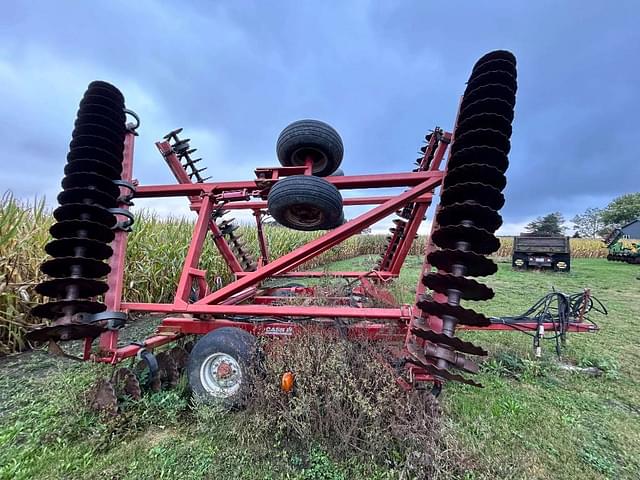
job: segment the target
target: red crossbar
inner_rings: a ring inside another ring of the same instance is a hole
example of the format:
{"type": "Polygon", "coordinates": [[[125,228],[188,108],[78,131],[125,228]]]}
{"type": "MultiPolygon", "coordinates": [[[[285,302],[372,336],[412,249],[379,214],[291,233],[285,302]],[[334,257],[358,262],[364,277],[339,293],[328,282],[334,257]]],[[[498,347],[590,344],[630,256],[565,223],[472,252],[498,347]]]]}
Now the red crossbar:
{"type": "Polygon", "coordinates": [[[441,175],[429,176],[426,180],[396,197],[361,215],[341,226],[327,233],[321,237],[266,265],[198,301],[196,304],[211,304],[223,300],[229,296],[249,286],[254,285],[274,274],[283,273],[293,269],[301,263],[321,254],[336,244],[359,232],[392,213],[402,206],[438,186],[441,180],[441,175]]]}

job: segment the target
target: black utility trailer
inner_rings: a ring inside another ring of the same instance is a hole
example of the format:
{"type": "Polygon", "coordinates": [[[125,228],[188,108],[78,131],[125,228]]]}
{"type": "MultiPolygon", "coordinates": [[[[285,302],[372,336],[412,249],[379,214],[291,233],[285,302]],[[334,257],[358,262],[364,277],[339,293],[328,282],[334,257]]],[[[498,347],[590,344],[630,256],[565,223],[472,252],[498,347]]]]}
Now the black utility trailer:
{"type": "Polygon", "coordinates": [[[514,237],[512,259],[512,266],[516,269],[524,270],[530,268],[550,268],[555,271],[570,272],[570,244],[569,237],[558,235],[547,235],[521,234],[518,236],[514,237]]]}

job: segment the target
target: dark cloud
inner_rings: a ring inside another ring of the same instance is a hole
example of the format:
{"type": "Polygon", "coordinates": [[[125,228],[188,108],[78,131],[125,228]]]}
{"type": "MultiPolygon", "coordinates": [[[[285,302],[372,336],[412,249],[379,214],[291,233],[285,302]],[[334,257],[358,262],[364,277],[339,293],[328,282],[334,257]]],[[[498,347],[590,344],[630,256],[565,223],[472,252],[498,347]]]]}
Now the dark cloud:
{"type": "Polygon", "coordinates": [[[346,147],[345,169],[349,173],[394,171],[409,168],[425,132],[436,124],[451,129],[458,100],[474,60],[491,48],[508,48],[517,54],[519,65],[519,89],[504,220],[514,228],[534,216],[559,209],[569,216],[589,206],[601,206],[618,194],[637,190],[640,171],[636,155],[636,113],[639,109],[640,67],[636,59],[640,38],[636,23],[640,9],[635,1],[615,2],[615,8],[598,2],[506,1],[460,2],[195,2],[69,2],[15,2],[4,9],[0,34],[0,80],[8,96],[0,105],[0,124],[5,133],[4,148],[11,153],[0,172],[0,189],[10,188],[22,197],[45,194],[55,197],[77,103],[87,83],[97,77],[115,82],[125,93],[129,106],[140,113],[144,122],[138,144],[137,176],[146,183],[171,180],[154,150],[153,141],[175,126],[187,127],[217,177],[250,176],[253,166],[274,164],[274,141],[284,124],[301,117],[316,117],[332,123],[342,134],[346,147]]]}

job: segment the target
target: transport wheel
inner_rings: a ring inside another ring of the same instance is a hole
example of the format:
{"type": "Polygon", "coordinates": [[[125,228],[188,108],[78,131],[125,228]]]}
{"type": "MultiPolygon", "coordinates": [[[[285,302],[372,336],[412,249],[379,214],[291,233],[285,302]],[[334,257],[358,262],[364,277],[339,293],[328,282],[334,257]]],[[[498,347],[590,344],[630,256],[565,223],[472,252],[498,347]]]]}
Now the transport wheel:
{"type": "Polygon", "coordinates": [[[295,230],[310,231],[331,229],[341,225],[344,218],[342,198],[337,188],[326,180],[311,176],[298,175],[282,178],[271,189],[268,196],[268,209],[273,218],[282,225],[295,230]]]}
{"type": "Polygon", "coordinates": [[[344,176],[345,174],[342,168],[339,168],[335,170],[330,176],[344,176]]]}
{"type": "Polygon", "coordinates": [[[294,122],[287,126],[279,135],[276,146],[276,150],[279,161],[283,166],[293,166],[304,165],[306,158],[310,156],[313,160],[313,174],[320,177],[331,175],[340,165],[343,157],[344,149],[341,138],[335,129],[322,121],[306,119],[294,122]]]}
{"type": "Polygon", "coordinates": [[[239,409],[245,406],[249,398],[252,386],[252,377],[256,368],[258,357],[258,346],[256,338],[242,329],[230,327],[224,327],[215,330],[200,338],[195,345],[190,355],[187,367],[189,384],[193,393],[197,398],[206,403],[218,403],[229,409],[239,409]]]}

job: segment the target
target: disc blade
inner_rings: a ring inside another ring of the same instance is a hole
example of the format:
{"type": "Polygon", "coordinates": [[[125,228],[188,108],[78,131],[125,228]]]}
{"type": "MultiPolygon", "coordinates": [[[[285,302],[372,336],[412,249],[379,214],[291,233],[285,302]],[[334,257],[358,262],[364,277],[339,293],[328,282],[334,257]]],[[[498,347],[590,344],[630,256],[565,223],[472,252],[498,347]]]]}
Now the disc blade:
{"type": "Polygon", "coordinates": [[[62,238],[64,239],[53,240],[45,246],[45,251],[53,257],[76,256],[80,256],[102,260],[109,258],[114,253],[111,247],[101,242],[84,238],[62,238]]]}
{"type": "Polygon", "coordinates": [[[496,84],[500,84],[506,86],[516,93],[517,89],[517,79],[510,73],[504,70],[492,70],[476,75],[472,75],[467,84],[465,92],[470,92],[483,85],[496,84]]]}
{"type": "Polygon", "coordinates": [[[457,243],[462,242],[469,244],[469,250],[479,254],[489,254],[498,250],[500,246],[499,240],[488,231],[477,227],[461,225],[451,225],[449,226],[439,227],[433,234],[433,240],[436,246],[445,249],[458,249],[457,243]]]}
{"type": "Polygon", "coordinates": [[[68,189],[83,188],[98,190],[112,197],[117,198],[120,194],[120,189],[111,179],[93,172],[81,172],[68,175],[64,177],[61,183],[62,188],[66,190],[68,189]]]}
{"type": "Polygon", "coordinates": [[[512,133],[512,126],[510,121],[506,117],[493,113],[481,113],[466,118],[457,125],[455,132],[455,136],[461,136],[470,131],[478,129],[490,129],[498,131],[505,135],[509,139],[512,133]]]}
{"type": "Polygon", "coordinates": [[[513,106],[509,104],[509,102],[499,98],[484,98],[486,99],[481,99],[465,106],[465,108],[460,111],[458,122],[461,123],[471,116],[480,114],[493,113],[505,117],[510,122],[512,122],[514,117],[514,111],[513,106]]]}
{"type": "Polygon", "coordinates": [[[493,232],[501,226],[502,222],[502,218],[497,211],[489,207],[470,201],[465,202],[454,203],[440,209],[436,217],[438,225],[443,226],[463,224],[465,222],[471,222],[477,227],[493,232]]]}
{"type": "Polygon", "coordinates": [[[450,304],[436,302],[432,300],[425,299],[418,302],[417,305],[422,311],[428,314],[436,316],[440,318],[444,315],[448,315],[457,319],[459,324],[482,327],[483,326],[488,326],[492,323],[486,316],[471,309],[458,306],[448,305],[450,304]]]}
{"type": "Polygon", "coordinates": [[[509,164],[507,155],[498,149],[486,146],[475,146],[459,150],[456,154],[451,157],[448,163],[448,168],[451,169],[457,168],[463,165],[472,164],[481,164],[496,167],[500,172],[505,172],[509,164]]]}
{"type": "Polygon", "coordinates": [[[447,272],[451,272],[454,265],[464,265],[466,268],[466,275],[475,277],[493,275],[497,270],[497,265],[491,260],[482,255],[477,254],[473,252],[456,249],[446,249],[433,251],[427,257],[429,263],[439,269],[447,272]]]}
{"type": "Polygon", "coordinates": [[[505,199],[503,194],[497,189],[490,185],[474,182],[468,182],[451,185],[443,190],[441,197],[441,205],[446,206],[458,203],[472,202],[489,207],[494,210],[499,210],[504,205],[505,199]]]}
{"type": "Polygon", "coordinates": [[[87,238],[99,241],[106,243],[110,243],[114,238],[114,232],[110,229],[99,223],[81,220],[69,220],[55,223],[49,230],[52,236],[57,239],[74,237],[87,238]]]}
{"type": "Polygon", "coordinates": [[[474,345],[473,343],[464,341],[457,337],[450,337],[442,333],[438,333],[431,330],[426,330],[413,327],[411,332],[418,337],[433,343],[441,345],[445,345],[463,353],[480,356],[484,356],[488,355],[488,352],[479,346],[474,345]]]}
{"type": "Polygon", "coordinates": [[[62,257],[45,261],[40,268],[43,273],[49,276],[57,278],[68,277],[75,275],[85,276],[89,278],[100,278],[106,276],[111,270],[109,265],[101,261],[89,258],[79,257],[62,257]]]}
{"type": "Polygon", "coordinates": [[[516,99],[515,92],[507,86],[500,84],[490,84],[486,85],[481,85],[470,91],[464,93],[460,108],[463,109],[476,101],[488,98],[496,98],[501,99],[508,103],[513,109],[516,99]]]}
{"type": "Polygon", "coordinates": [[[72,188],[62,191],[57,198],[59,204],[63,205],[71,203],[85,203],[97,205],[107,208],[115,208],[117,205],[116,197],[97,189],[85,188],[72,188]]]}
{"type": "Polygon", "coordinates": [[[86,220],[101,224],[108,228],[112,228],[116,224],[117,220],[115,216],[106,209],[98,205],[94,205],[83,203],[68,203],[57,208],[53,213],[54,217],[57,221],[78,220],[86,220]]]}
{"type": "Polygon", "coordinates": [[[33,330],[27,333],[25,337],[30,341],[37,342],[56,341],[63,341],[80,340],[86,338],[97,338],[105,329],[97,325],[73,323],[66,323],[68,324],[53,325],[33,330]]]}
{"type": "Polygon", "coordinates": [[[460,293],[460,297],[465,300],[488,300],[494,297],[495,294],[493,290],[485,285],[480,283],[473,279],[446,273],[440,273],[432,272],[423,276],[422,283],[431,290],[441,293],[446,293],[452,289],[460,293]]]}
{"type": "Polygon", "coordinates": [[[486,128],[480,128],[478,129],[469,131],[455,138],[451,148],[452,155],[458,151],[467,148],[475,146],[487,146],[496,148],[506,154],[508,154],[511,148],[509,138],[503,133],[499,131],[486,128]]]}
{"type": "Polygon", "coordinates": [[[93,297],[104,294],[108,290],[108,286],[105,282],[88,278],[58,278],[42,282],[35,287],[35,291],[40,294],[47,297],[64,299],[87,298],[93,297]]]}
{"type": "Polygon", "coordinates": [[[77,300],[63,300],[53,301],[38,305],[31,309],[31,314],[40,318],[57,319],[66,314],[73,315],[80,313],[93,314],[102,312],[106,310],[106,305],[96,301],[84,300],[79,299],[77,300]]]}

